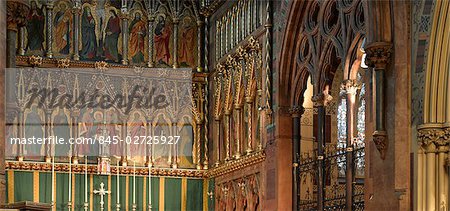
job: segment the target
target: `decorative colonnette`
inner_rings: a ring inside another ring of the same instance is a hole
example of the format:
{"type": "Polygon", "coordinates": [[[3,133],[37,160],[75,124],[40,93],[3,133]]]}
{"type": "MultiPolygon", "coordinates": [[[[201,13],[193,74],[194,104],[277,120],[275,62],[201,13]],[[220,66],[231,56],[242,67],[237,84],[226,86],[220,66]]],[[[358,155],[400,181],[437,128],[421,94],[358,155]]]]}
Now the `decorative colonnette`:
{"type": "Polygon", "coordinates": [[[427,123],[429,124],[420,125],[417,132],[418,148],[417,180],[418,180],[417,188],[418,196],[418,205],[421,209],[432,210],[437,209],[437,204],[441,207],[448,207],[448,176],[450,164],[449,155],[450,133],[450,123],[438,124],[440,123],[427,123]]]}

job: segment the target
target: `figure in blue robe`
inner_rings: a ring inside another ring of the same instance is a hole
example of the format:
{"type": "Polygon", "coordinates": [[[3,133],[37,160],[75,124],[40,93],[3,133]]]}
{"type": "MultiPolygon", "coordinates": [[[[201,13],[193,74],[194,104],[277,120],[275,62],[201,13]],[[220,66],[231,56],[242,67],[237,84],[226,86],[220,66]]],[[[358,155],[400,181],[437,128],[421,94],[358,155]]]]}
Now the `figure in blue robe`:
{"type": "Polygon", "coordinates": [[[95,32],[96,24],[95,20],[93,16],[89,7],[85,7],[83,11],[82,19],[81,23],[82,29],[82,48],[80,54],[81,59],[87,60],[91,60],[95,59],[96,55],[97,47],[97,41],[95,32]]]}

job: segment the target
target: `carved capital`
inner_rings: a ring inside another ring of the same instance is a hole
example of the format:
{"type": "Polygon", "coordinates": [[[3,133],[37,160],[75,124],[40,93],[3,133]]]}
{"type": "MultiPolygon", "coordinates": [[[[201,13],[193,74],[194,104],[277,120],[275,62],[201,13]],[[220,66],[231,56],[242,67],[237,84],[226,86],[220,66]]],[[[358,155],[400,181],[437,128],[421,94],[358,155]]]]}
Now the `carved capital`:
{"type": "Polygon", "coordinates": [[[304,112],[304,108],[301,106],[294,106],[289,109],[289,113],[291,114],[293,118],[298,117],[300,117],[304,112]]]}
{"type": "Polygon", "coordinates": [[[376,43],[372,43],[365,47],[366,59],[365,61],[367,66],[371,67],[375,67],[377,69],[386,69],[387,66],[390,60],[392,51],[392,45],[391,43],[381,42],[374,42],[376,43]]]}
{"type": "Polygon", "coordinates": [[[360,84],[356,81],[358,80],[352,79],[347,79],[349,80],[344,80],[341,84],[341,90],[346,94],[351,94],[356,95],[357,91],[360,88],[360,84]]]}
{"type": "Polygon", "coordinates": [[[446,127],[438,125],[420,125],[418,131],[417,136],[419,144],[420,145],[424,146],[426,150],[426,152],[430,152],[429,151],[427,147],[428,146],[432,144],[435,146],[440,148],[448,146],[450,139],[450,127],[446,127]]]}
{"type": "Polygon", "coordinates": [[[314,95],[312,98],[313,105],[314,107],[327,106],[328,103],[332,100],[332,96],[327,94],[321,93],[314,95]]]}
{"type": "Polygon", "coordinates": [[[21,27],[25,26],[27,21],[26,17],[29,12],[29,7],[23,3],[22,3],[18,1],[7,1],[7,29],[9,30],[18,31],[18,28],[21,27]]]}
{"type": "Polygon", "coordinates": [[[380,154],[380,158],[384,160],[385,158],[388,146],[388,141],[386,131],[375,131],[373,134],[373,141],[376,147],[380,154]]]}

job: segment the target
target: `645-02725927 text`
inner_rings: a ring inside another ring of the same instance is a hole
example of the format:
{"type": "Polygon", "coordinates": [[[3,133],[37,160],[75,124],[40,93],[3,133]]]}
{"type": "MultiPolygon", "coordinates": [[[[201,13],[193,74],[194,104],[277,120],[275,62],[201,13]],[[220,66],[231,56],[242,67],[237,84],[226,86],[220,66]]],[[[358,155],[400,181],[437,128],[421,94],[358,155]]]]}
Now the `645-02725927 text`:
{"type": "Polygon", "coordinates": [[[124,140],[118,136],[101,136],[97,135],[91,138],[87,137],[70,138],[66,139],[61,137],[55,136],[51,136],[43,138],[41,137],[33,137],[21,138],[13,137],[9,139],[9,144],[14,145],[18,144],[25,145],[39,145],[46,144],[61,145],[84,144],[93,144],[91,145],[100,144],[110,144],[114,145],[117,144],[124,143],[128,145],[177,145],[180,139],[180,136],[167,136],[163,135],[159,136],[126,136],[124,140]]]}

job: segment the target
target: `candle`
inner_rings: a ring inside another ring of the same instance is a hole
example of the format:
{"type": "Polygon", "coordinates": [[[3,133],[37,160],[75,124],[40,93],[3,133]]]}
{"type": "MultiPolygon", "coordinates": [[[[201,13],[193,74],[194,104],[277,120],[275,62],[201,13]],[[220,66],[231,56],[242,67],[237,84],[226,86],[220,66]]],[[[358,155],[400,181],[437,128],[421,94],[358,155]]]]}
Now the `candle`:
{"type": "MultiPolygon", "coordinates": [[[[148,170],[150,171],[148,172],[149,178],[149,183],[148,181],[149,185],[148,183],[149,188],[149,192],[148,199],[149,205],[151,205],[151,163],[149,162],[148,170]]],[[[150,211],[150,206],[149,209],[150,211]]]]}
{"type": "Polygon", "coordinates": [[[136,168],[135,161],[133,161],[133,167],[134,171],[133,178],[133,204],[135,204],[136,194],[136,168]]]}
{"type": "Polygon", "coordinates": [[[68,178],[69,177],[68,192],[68,197],[69,195],[68,199],[70,203],[71,200],[71,185],[72,181],[71,174],[72,176],[71,166],[72,162],[71,161],[71,156],[69,156],[69,161],[70,159],[69,164],[69,174],[68,178]]]}
{"type": "Polygon", "coordinates": [[[88,195],[87,182],[87,155],[85,158],[85,201],[84,199],[85,203],[87,203],[88,199],[88,195]]]}
{"type": "Polygon", "coordinates": [[[119,194],[120,196],[119,186],[120,188],[119,179],[119,169],[120,171],[119,163],[119,159],[117,162],[117,204],[118,204],[120,203],[120,199],[119,194]]]}
{"type": "Polygon", "coordinates": [[[52,162],[52,192],[51,190],[52,205],[54,202],[54,192],[55,186],[54,188],[55,174],[55,160],[53,155],[52,162]]]}

